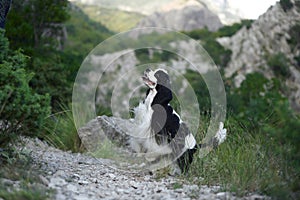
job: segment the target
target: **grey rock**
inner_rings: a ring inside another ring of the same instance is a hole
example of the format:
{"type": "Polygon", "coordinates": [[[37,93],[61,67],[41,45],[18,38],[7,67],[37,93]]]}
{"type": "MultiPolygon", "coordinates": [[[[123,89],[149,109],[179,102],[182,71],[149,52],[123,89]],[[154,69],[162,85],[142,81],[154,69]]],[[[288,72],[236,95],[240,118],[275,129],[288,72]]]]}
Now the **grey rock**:
{"type": "MultiPolygon", "coordinates": [[[[286,95],[289,99],[294,109],[300,111],[300,71],[296,68],[294,58],[297,52],[293,52],[288,41],[290,39],[289,30],[293,26],[300,20],[300,13],[296,6],[295,6],[290,10],[286,12],[283,9],[278,1],[274,6],[270,7],[267,12],[262,15],[248,28],[244,27],[234,35],[231,37],[221,38],[217,40],[226,48],[232,51],[231,59],[228,65],[225,69],[225,77],[231,77],[232,75],[238,88],[244,80],[247,74],[255,72],[263,73],[268,78],[273,78],[275,75],[267,64],[266,57],[282,52],[290,61],[290,66],[291,76],[285,82],[289,89],[286,95]]],[[[291,0],[294,4],[295,0],[291,0]]]]}
{"type": "Polygon", "coordinates": [[[110,174],[109,172],[108,177],[110,177],[112,180],[116,178],[116,175],[115,175],[111,173],[110,174]]]}
{"type": "Polygon", "coordinates": [[[132,188],[137,189],[138,189],[138,184],[134,181],[130,181],[129,183],[132,188]]]}
{"type": "MultiPolygon", "coordinates": [[[[250,200],[260,198],[261,196],[253,194],[246,197],[239,198],[228,192],[220,192],[220,186],[199,186],[185,183],[175,177],[166,177],[159,180],[155,179],[155,176],[144,176],[142,171],[123,166],[121,168],[112,161],[107,159],[98,159],[82,154],[73,154],[69,152],[64,152],[48,146],[42,142],[36,143],[30,139],[25,139],[26,149],[30,150],[34,165],[40,166],[44,169],[52,168],[57,173],[48,174],[44,177],[50,181],[47,187],[55,190],[55,194],[51,199],[57,200],[72,199],[87,199],[91,200],[104,199],[164,199],[169,200],[174,199],[223,199],[230,196],[230,199],[241,199],[250,200]],[[182,188],[174,190],[172,185],[179,182],[182,183],[182,188]],[[89,180],[98,180],[97,183],[89,180]],[[77,164],[80,162],[86,164],[77,164]]],[[[7,182],[12,183],[9,179],[7,182]]]]}
{"type": "Polygon", "coordinates": [[[0,181],[2,185],[7,186],[12,186],[16,183],[13,181],[8,179],[2,178],[1,177],[0,181]]]}
{"type": "Polygon", "coordinates": [[[233,197],[231,193],[227,192],[220,192],[216,194],[216,197],[221,200],[232,199],[233,199],[233,197]]]}
{"type": "Polygon", "coordinates": [[[65,179],[58,177],[52,177],[50,180],[49,187],[52,188],[56,188],[58,186],[65,186],[67,184],[65,180],[65,179]]]}
{"type": "Polygon", "coordinates": [[[78,182],[79,185],[88,185],[90,183],[88,181],[80,180],[78,182]]]}
{"type": "Polygon", "coordinates": [[[90,151],[95,151],[103,144],[100,142],[107,141],[108,138],[110,141],[114,141],[114,145],[115,144],[119,146],[127,146],[129,137],[124,131],[125,127],[120,127],[120,124],[126,124],[127,122],[128,121],[120,118],[103,116],[98,116],[97,118],[92,120],[78,130],[78,134],[81,140],[82,144],[84,148],[90,151]]]}
{"type": "MultiPolygon", "coordinates": [[[[211,31],[215,31],[223,26],[218,16],[212,12],[206,7],[199,3],[193,5],[187,5],[180,9],[175,9],[165,12],[156,12],[151,15],[144,18],[138,23],[137,28],[153,27],[162,28],[166,28],[171,29],[177,31],[189,31],[197,29],[201,29],[207,27],[211,31]]],[[[149,30],[145,29],[139,32],[135,32],[132,36],[136,39],[139,35],[153,33],[149,30]]]]}
{"type": "Polygon", "coordinates": [[[48,179],[43,176],[44,175],[40,175],[38,176],[42,184],[45,184],[43,185],[48,186],[49,184],[49,183],[48,179]]]}
{"type": "Polygon", "coordinates": [[[66,188],[67,188],[67,190],[74,193],[78,193],[78,189],[76,185],[72,184],[68,184],[66,188]]]}

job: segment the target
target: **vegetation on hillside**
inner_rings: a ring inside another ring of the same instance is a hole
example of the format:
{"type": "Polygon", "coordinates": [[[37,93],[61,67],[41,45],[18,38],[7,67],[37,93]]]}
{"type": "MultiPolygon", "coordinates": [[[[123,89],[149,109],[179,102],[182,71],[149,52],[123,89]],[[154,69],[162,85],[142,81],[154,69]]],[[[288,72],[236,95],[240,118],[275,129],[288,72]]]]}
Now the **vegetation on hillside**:
{"type": "MultiPolygon", "coordinates": [[[[225,190],[235,191],[240,195],[244,195],[250,192],[254,192],[263,193],[281,199],[295,199],[300,189],[299,181],[300,165],[300,151],[299,147],[300,135],[298,134],[300,126],[300,116],[291,109],[288,99],[284,96],[286,87],[283,81],[290,77],[289,61],[283,53],[278,54],[270,55],[267,59],[267,64],[274,73],[276,78],[269,80],[259,73],[248,74],[239,88],[234,87],[232,78],[224,79],[226,90],[228,110],[226,125],[229,134],[226,142],[213,152],[203,159],[197,158],[193,164],[187,176],[193,180],[198,176],[197,183],[211,185],[222,184],[225,190]]],[[[187,32],[185,33],[191,37],[200,41],[203,46],[211,56],[217,65],[225,68],[230,58],[230,52],[217,43],[216,38],[220,36],[230,36],[244,26],[249,27],[252,21],[245,21],[240,24],[236,24],[224,28],[216,32],[212,33],[206,29],[187,32]]],[[[209,92],[205,83],[198,73],[188,70],[184,76],[185,76],[193,88],[197,96],[200,107],[202,118],[199,131],[197,134],[197,141],[201,141],[207,127],[207,123],[210,118],[210,101],[209,92]]],[[[149,50],[143,49],[135,52],[141,63],[154,62],[164,62],[170,59],[176,59],[176,55],[166,52],[157,53],[149,57],[149,50]]],[[[292,37],[293,45],[297,44],[297,38],[292,37]]],[[[297,33],[296,26],[292,30],[294,36],[297,33]]]]}
{"type": "MultiPolygon", "coordinates": [[[[17,158],[7,146],[17,135],[25,135],[36,136],[46,140],[51,144],[64,150],[82,151],[70,108],[71,98],[72,84],[82,60],[93,47],[114,33],[100,24],[93,22],[76,7],[68,5],[66,0],[52,1],[30,0],[25,2],[20,0],[14,0],[13,5],[8,17],[5,36],[3,30],[0,35],[0,153],[1,177],[8,173],[8,169],[3,171],[11,159],[17,158]],[[56,34],[44,34],[46,29],[59,35],[65,27],[69,37],[61,49],[61,43],[56,34]]],[[[267,57],[267,63],[274,72],[276,78],[269,80],[259,73],[249,74],[239,88],[234,87],[232,78],[224,79],[226,90],[228,106],[227,120],[224,125],[228,128],[228,137],[224,144],[203,159],[196,158],[188,174],[183,178],[190,178],[200,184],[219,184],[225,188],[243,195],[249,192],[257,192],[283,199],[298,198],[300,187],[300,151],[299,147],[300,137],[299,133],[300,125],[299,115],[291,110],[288,99],[282,95],[286,89],[282,80],[289,78],[288,60],[284,54],[275,54],[267,57]]],[[[213,33],[205,29],[186,32],[187,35],[201,42],[218,66],[225,68],[229,60],[231,52],[223,48],[215,39],[221,36],[230,36],[243,27],[251,27],[251,21],[243,21],[243,23],[225,27],[213,33]]],[[[197,140],[200,141],[207,128],[207,122],[210,118],[210,100],[208,91],[205,83],[197,73],[189,70],[184,75],[193,87],[199,101],[202,118],[197,140]]],[[[176,59],[176,55],[169,52],[157,51],[151,57],[149,50],[141,49],[136,51],[137,57],[141,63],[157,62],[167,62],[171,59],[176,59]]],[[[146,44],[166,44],[172,40],[172,35],[163,35],[153,34],[140,38],[146,44]]],[[[291,30],[291,47],[296,51],[299,47],[299,28],[296,24],[291,30]]],[[[111,52],[123,46],[118,43],[105,50],[111,52]]],[[[0,186],[0,198],[11,197],[0,186]]],[[[103,114],[108,114],[104,107],[98,111],[103,114]]],[[[135,45],[134,40],[129,40],[125,42],[135,45]]],[[[296,61],[300,62],[299,55],[295,55],[296,61]]]]}
{"type": "Polygon", "coordinates": [[[28,58],[19,51],[11,51],[9,48],[9,42],[4,36],[4,31],[0,29],[0,45],[1,49],[0,54],[0,117],[0,147],[6,147],[9,142],[16,138],[16,135],[36,135],[41,129],[46,117],[50,114],[50,99],[48,94],[41,95],[37,93],[29,86],[29,82],[35,74],[26,71],[27,62],[28,58]]]}
{"type": "Polygon", "coordinates": [[[282,8],[285,12],[289,11],[293,6],[293,2],[292,4],[291,0],[280,0],[279,2],[282,8]]]}
{"type": "Polygon", "coordinates": [[[132,12],[123,11],[115,8],[107,8],[95,6],[84,5],[78,4],[79,7],[86,13],[88,13],[89,17],[97,22],[99,22],[104,25],[112,31],[116,32],[116,33],[120,32],[127,31],[135,27],[138,23],[144,16],[138,13],[132,12]]]}
{"type": "Polygon", "coordinates": [[[45,122],[51,111],[49,94],[39,94],[30,86],[30,82],[35,74],[26,70],[28,66],[29,57],[23,54],[21,50],[13,50],[9,48],[9,40],[4,36],[4,32],[1,28],[0,33],[0,176],[1,180],[0,189],[0,198],[7,199],[44,199],[50,197],[50,191],[41,186],[37,173],[31,173],[38,170],[32,170],[29,155],[22,155],[18,152],[15,152],[12,144],[16,143],[20,136],[42,136],[43,128],[45,122]],[[20,187],[18,188],[11,184],[6,185],[1,183],[3,178],[20,181],[20,187]]]}
{"type": "Polygon", "coordinates": [[[80,8],[75,5],[69,5],[68,10],[69,11],[70,19],[65,23],[68,35],[68,38],[65,45],[65,52],[72,52],[72,58],[78,58],[77,63],[82,61],[87,54],[97,45],[101,42],[106,39],[114,33],[106,27],[100,23],[91,20],[80,8]]]}
{"type": "Polygon", "coordinates": [[[205,28],[206,29],[195,30],[187,32],[182,32],[188,35],[190,37],[196,40],[200,40],[203,47],[206,50],[217,65],[223,68],[227,66],[228,62],[230,61],[231,51],[227,49],[226,49],[220,44],[216,41],[216,38],[221,37],[229,37],[233,35],[239,30],[244,27],[249,28],[254,20],[242,20],[241,23],[236,23],[230,26],[225,26],[221,28],[217,31],[216,32],[212,32],[205,28]]]}
{"type": "MultiPolygon", "coordinates": [[[[240,195],[244,195],[250,192],[254,192],[263,193],[281,199],[294,199],[297,195],[296,191],[300,189],[299,181],[300,165],[300,150],[299,146],[300,138],[299,132],[300,124],[300,117],[292,111],[287,98],[282,95],[284,87],[278,79],[267,80],[261,73],[248,74],[245,80],[239,88],[233,87],[230,79],[226,80],[227,107],[228,111],[225,126],[228,131],[228,136],[226,141],[216,150],[203,159],[196,157],[188,174],[189,178],[195,182],[195,177],[202,177],[196,180],[198,184],[207,184],[211,185],[220,184],[227,190],[233,191],[240,195]]],[[[195,90],[202,110],[208,110],[208,112],[203,112],[199,131],[196,135],[197,142],[202,140],[207,128],[207,123],[210,118],[210,103],[209,94],[204,81],[198,78],[194,78],[198,76],[194,71],[189,71],[185,75],[195,90]],[[199,86],[201,86],[201,91],[199,92],[199,86]]]]}

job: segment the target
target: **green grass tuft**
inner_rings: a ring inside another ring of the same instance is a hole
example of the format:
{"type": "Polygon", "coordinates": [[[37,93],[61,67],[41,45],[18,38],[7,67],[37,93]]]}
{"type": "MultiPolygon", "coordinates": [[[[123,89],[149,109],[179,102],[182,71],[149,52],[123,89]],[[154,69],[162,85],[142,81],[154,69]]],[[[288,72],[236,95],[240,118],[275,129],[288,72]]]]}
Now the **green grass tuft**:
{"type": "Polygon", "coordinates": [[[42,137],[50,144],[57,148],[64,150],[70,150],[73,152],[80,152],[84,149],[81,148],[81,141],[78,135],[78,134],[74,121],[72,112],[70,107],[63,105],[61,105],[61,110],[63,111],[54,114],[48,118],[48,120],[47,125],[43,128],[45,129],[45,133],[42,137]]]}
{"type": "Polygon", "coordinates": [[[280,152],[274,151],[278,144],[268,137],[262,134],[255,134],[247,132],[238,122],[232,119],[229,119],[230,123],[227,124],[228,132],[228,136],[224,143],[219,146],[215,151],[209,153],[205,158],[201,159],[197,157],[194,161],[188,174],[188,178],[201,177],[198,182],[198,184],[216,185],[221,185],[224,190],[230,191],[242,196],[252,192],[265,194],[282,199],[290,199],[293,194],[293,188],[299,179],[297,176],[298,172],[293,167],[289,165],[288,161],[282,152],[288,151],[289,146],[282,146],[280,152]]]}

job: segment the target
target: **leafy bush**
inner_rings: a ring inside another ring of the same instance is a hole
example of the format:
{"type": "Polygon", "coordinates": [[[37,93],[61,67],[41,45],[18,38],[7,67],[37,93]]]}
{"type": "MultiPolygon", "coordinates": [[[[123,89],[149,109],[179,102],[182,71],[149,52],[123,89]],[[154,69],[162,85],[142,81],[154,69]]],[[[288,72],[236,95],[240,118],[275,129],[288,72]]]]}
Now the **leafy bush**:
{"type": "Polygon", "coordinates": [[[25,2],[20,0],[14,0],[8,16],[8,20],[6,28],[6,35],[10,41],[11,49],[17,49],[22,48],[26,54],[30,56],[30,60],[25,67],[26,71],[36,74],[30,81],[30,85],[37,93],[42,94],[49,93],[51,96],[51,105],[54,112],[60,109],[60,103],[67,104],[71,101],[72,84],[74,81],[78,70],[82,61],[89,51],[112,34],[107,28],[97,23],[92,21],[81,11],[76,7],[72,6],[67,0],[29,0],[25,2]],[[64,41],[62,32],[68,31],[68,36],[67,41],[64,41]],[[62,48],[58,51],[56,43],[61,40],[62,48]]]}
{"type": "Polygon", "coordinates": [[[14,0],[12,4],[11,9],[8,15],[8,19],[6,25],[7,35],[11,43],[13,49],[17,49],[21,47],[27,55],[31,55],[31,53],[35,48],[50,44],[53,45],[59,32],[62,32],[62,28],[61,23],[68,19],[68,14],[66,8],[68,4],[68,0],[29,0],[25,1],[19,0],[14,0]]]}
{"type": "Polygon", "coordinates": [[[41,128],[45,118],[49,115],[50,111],[49,101],[50,99],[48,95],[40,95],[34,92],[29,85],[29,82],[34,75],[25,71],[24,66],[26,66],[26,56],[19,52],[9,52],[8,43],[4,37],[3,32],[0,35],[0,45],[2,48],[0,57],[3,58],[0,62],[0,132],[0,146],[4,146],[16,135],[35,135],[37,131],[41,128]]]}
{"type": "Polygon", "coordinates": [[[244,80],[239,88],[232,89],[227,91],[228,109],[233,112],[235,117],[249,130],[256,131],[260,130],[262,124],[269,122],[275,107],[283,102],[287,102],[287,99],[281,95],[282,87],[278,79],[267,80],[262,74],[258,73],[254,73],[246,75],[246,80],[244,80]]]}
{"type": "Polygon", "coordinates": [[[239,23],[235,23],[229,26],[228,25],[221,28],[215,33],[216,37],[230,37],[232,36],[237,32],[243,27],[244,27],[245,25],[248,30],[251,26],[254,20],[241,20],[241,22],[239,23]]]}
{"type": "Polygon", "coordinates": [[[287,12],[289,10],[293,7],[293,3],[289,0],[280,0],[280,2],[279,2],[284,11],[287,12]]]}
{"type": "Polygon", "coordinates": [[[290,38],[288,41],[291,45],[292,48],[299,48],[300,44],[300,23],[298,23],[296,24],[290,28],[289,32],[290,38]]]}
{"type": "Polygon", "coordinates": [[[226,67],[231,57],[231,50],[226,49],[219,43],[215,40],[211,39],[208,39],[204,41],[203,47],[208,53],[216,64],[222,67],[226,67]]]}
{"type": "Polygon", "coordinates": [[[270,56],[267,61],[268,67],[269,65],[277,77],[286,78],[288,78],[291,74],[289,67],[289,61],[283,53],[278,53],[274,55],[272,55],[270,56]]]}
{"type": "Polygon", "coordinates": [[[200,111],[205,112],[209,112],[211,107],[211,101],[209,93],[209,91],[205,82],[201,76],[197,73],[191,70],[187,70],[185,75],[185,79],[186,78],[193,89],[197,97],[198,102],[200,111]]]}
{"type": "Polygon", "coordinates": [[[296,56],[294,58],[296,62],[296,66],[298,69],[299,71],[300,67],[300,55],[296,56]]]}
{"type": "Polygon", "coordinates": [[[52,110],[56,111],[60,109],[60,103],[67,103],[71,101],[72,86],[70,81],[68,79],[71,73],[71,71],[67,65],[62,61],[64,55],[57,51],[53,50],[42,50],[41,48],[41,53],[36,53],[35,58],[31,60],[32,62],[28,65],[26,69],[30,72],[35,73],[35,76],[30,80],[30,85],[36,92],[40,94],[44,94],[49,93],[51,96],[51,102],[52,110]]]}
{"type": "MultiPolygon", "coordinates": [[[[230,57],[232,52],[231,51],[226,49],[220,44],[216,41],[216,38],[221,35],[226,33],[216,32],[210,32],[209,30],[205,29],[202,29],[198,30],[194,30],[189,32],[185,32],[188,36],[194,38],[192,39],[201,40],[203,47],[208,53],[216,64],[223,67],[227,67],[226,66],[230,60],[230,57]]],[[[227,31],[226,29],[226,32],[230,30],[231,30],[229,27],[227,31]]],[[[235,27],[234,29],[233,27],[234,31],[236,31],[235,27]]]]}
{"type": "Polygon", "coordinates": [[[89,18],[84,12],[74,5],[71,5],[68,10],[70,15],[70,19],[65,22],[66,27],[68,34],[68,40],[66,41],[65,52],[71,52],[73,59],[75,55],[82,57],[78,62],[78,66],[87,54],[97,45],[104,40],[113,34],[111,31],[101,24],[94,21],[89,18]]]}
{"type": "Polygon", "coordinates": [[[178,56],[175,54],[171,52],[163,50],[151,49],[143,48],[145,49],[139,49],[135,50],[135,54],[137,58],[140,62],[140,64],[155,63],[163,62],[167,62],[171,60],[171,59],[176,60],[178,56]],[[150,55],[150,51],[152,51],[151,57],[150,55]]]}

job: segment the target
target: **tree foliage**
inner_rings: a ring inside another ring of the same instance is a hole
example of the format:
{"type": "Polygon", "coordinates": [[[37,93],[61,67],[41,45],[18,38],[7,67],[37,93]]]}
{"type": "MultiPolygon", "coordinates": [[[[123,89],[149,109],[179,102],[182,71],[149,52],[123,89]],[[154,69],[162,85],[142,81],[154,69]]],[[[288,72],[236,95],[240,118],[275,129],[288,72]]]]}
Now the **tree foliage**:
{"type": "Polygon", "coordinates": [[[50,107],[49,105],[50,101],[49,95],[42,95],[38,94],[29,86],[29,82],[34,74],[26,72],[24,68],[27,64],[27,57],[19,51],[10,51],[8,47],[8,41],[3,35],[3,30],[0,35],[0,44],[1,48],[0,59],[0,106],[0,148],[8,144],[15,135],[35,135],[37,131],[41,128],[45,119],[50,113],[50,107]]]}
{"type": "Polygon", "coordinates": [[[64,57],[67,53],[62,53],[57,47],[57,43],[60,39],[65,28],[63,24],[69,17],[67,10],[68,0],[27,0],[29,1],[14,0],[9,14],[6,29],[6,35],[9,39],[11,48],[16,50],[20,48],[23,49],[26,54],[30,56],[28,63],[25,67],[26,71],[36,74],[29,82],[34,91],[40,94],[51,93],[51,104],[54,109],[59,108],[58,101],[66,103],[70,100],[71,90],[71,85],[69,81],[69,77],[71,72],[70,67],[65,62],[64,57]]]}
{"type": "Polygon", "coordinates": [[[268,57],[267,63],[273,71],[276,76],[282,78],[289,78],[291,74],[291,72],[289,68],[289,62],[286,56],[282,53],[279,53],[272,55],[268,57]]]}
{"type": "Polygon", "coordinates": [[[292,8],[293,6],[293,2],[292,4],[291,0],[280,0],[280,2],[279,2],[284,11],[286,12],[292,8]]]}
{"type": "Polygon", "coordinates": [[[8,22],[6,27],[7,31],[7,35],[11,43],[12,48],[23,48],[27,54],[33,49],[50,43],[53,39],[53,35],[62,29],[61,23],[67,20],[68,18],[67,8],[68,2],[67,0],[29,0],[25,1],[19,0],[14,0],[12,4],[11,10],[8,16],[8,22]],[[52,32],[51,36],[47,33],[52,32]]]}

